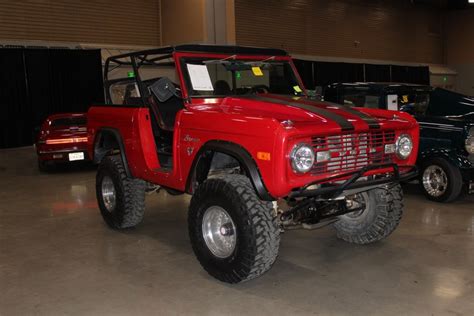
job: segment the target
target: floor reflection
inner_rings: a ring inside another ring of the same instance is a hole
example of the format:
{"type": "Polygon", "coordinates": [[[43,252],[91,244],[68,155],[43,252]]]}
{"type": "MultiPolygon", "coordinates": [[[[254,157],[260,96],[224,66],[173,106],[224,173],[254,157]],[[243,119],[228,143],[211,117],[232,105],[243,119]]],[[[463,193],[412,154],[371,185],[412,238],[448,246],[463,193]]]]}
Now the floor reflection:
{"type": "Polygon", "coordinates": [[[453,299],[461,296],[464,294],[466,286],[465,282],[466,278],[465,271],[461,271],[449,269],[439,271],[435,274],[434,287],[434,294],[441,298],[449,299],[453,299]]]}
{"type": "Polygon", "coordinates": [[[66,200],[56,201],[51,205],[50,214],[52,216],[58,216],[75,213],[80,211],[93,209],[97,210],[98,205],[94,194],[89,194],[87,185],[81,184],[73,184],[70,188],[70,194],[62,196],[66,200]]]}
{"type": "Polygon", "coordinates": [[[438,226],[440,225],[440,211],[433,208],[425,208],[421,214],[422,218],[422,223],[427,225],[438,226]]]}

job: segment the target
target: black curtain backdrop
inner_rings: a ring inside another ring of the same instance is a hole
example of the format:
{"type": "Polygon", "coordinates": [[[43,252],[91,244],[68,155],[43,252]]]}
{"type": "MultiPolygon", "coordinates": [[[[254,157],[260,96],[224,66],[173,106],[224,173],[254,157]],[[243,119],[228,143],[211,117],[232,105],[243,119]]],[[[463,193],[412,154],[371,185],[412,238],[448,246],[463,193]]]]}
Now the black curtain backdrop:
{"type": "Polygon", "coordinates": [[[18,147],[33,144],[34,129],[40,125],[48,115],[56,113],[73,112],[86,112],[92,103],[104,103],[101,59],[100,50],[37,49],[0,49],[0,106],[2,110],[0,117],[0,148],[18,147]]]}
{"type": "Polygon", "coordinates": [[[430,85],[429,66],[404,66],[390,65],[368,64],[346,63],[309,61],[296,59],[294,62],[306,88],[313,89],[317,86],[325,86],[332,83],[345,82],[389,82],[410,83],[430,85]]]}
{"type": "Polygon", "coordinates": [[[296,68],[304,84],[307,89],[314,89],[315,87],[314,77],[313,70],[313,66],[314,62],[310,61],[301,60],[295,59],[294,62],[296,68]]]}
{"type": "Polygon", "coordinates": [[[429,79],[429,71],[428,67],[417,67],[401,66],[391,65],[392,82],[408,83],[417,84],[429,84],[430,80],[429,79]]]}
{"type": "Polygon", "coordinates": [[[363,64],[342,63],[324,62],[315,62],[314,66],[315,72],[314,70],[315,76],[314,80],[317,86],[324,86],[336,82],[352,82],[363,81],[364,70],[363,69],[363,64]]]}
{"type": "Polygon", "coordinates": [[[390,82],[391,80],[390,69],[390,65],[383,65],[365,64],[365,81],[368,82],[390,82]]]}
{"type": "Polygon", "coordinates": [[[23,56],[20,50],[13,49],[9,50],[0,50],[0,106],[1,110],[0,115],[0,147],[11,147],[15,144],[22,144],[31,137],[27,138],[24,134],[23,130],[28,127],[31,120],[27,95],[27,88],[25,83],[24,64],[23,56]],[[27,115],[25,118],[25,112],[27,115]]]}

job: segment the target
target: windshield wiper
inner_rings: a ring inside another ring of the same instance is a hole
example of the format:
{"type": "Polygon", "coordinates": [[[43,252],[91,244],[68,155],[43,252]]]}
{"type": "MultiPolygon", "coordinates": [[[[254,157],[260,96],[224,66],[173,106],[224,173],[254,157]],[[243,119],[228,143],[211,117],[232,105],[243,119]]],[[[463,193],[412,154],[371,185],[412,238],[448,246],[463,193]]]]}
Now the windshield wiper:
{"type": "Polygon", "coordinates": [[[243,62],[243,64],[249,65],[252,66],[256,66],[260,67],[261,66],[270,64],[267,62],[272,61],[274,61],[275,57],[276,56],[272,56],[265,59],[258,61],[253,61],[255,60],[243,62]]]}
{"type": "Polygon", "coordinates": [[[231,55],[231,56],[221,59],[217,59],[207,60],[203,61],[203,64],[212,64],[221,63],[230,60],[236,60],[236,55],[231,55]]]}

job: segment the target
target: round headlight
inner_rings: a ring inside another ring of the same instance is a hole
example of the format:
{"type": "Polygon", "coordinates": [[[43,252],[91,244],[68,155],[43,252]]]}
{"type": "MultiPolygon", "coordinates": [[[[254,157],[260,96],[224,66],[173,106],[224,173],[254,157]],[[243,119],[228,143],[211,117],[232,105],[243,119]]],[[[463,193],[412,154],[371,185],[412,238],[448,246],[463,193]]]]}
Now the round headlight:
{"type": "Polygon", "coordinates": [[[405,134],[399,136],[396,142],[396,152],[398,157],[402,159],[407,159],[411,153],[413,148],[413,144],[410,136],[405,134]]]}
{"type": "Polygon", "coordinates": [[[474,136],[470,136],[466,139],[465,143],[465,147],[468,153],[470,154],[474,154],[474,136]]]}
{"type": "Polygon", "coordinates": [[[474,127],[472,127],[469,131],[468,135],[465,141],[465,147],[468,153],[470,154],[474,154],[474,127]]]}
{"type": "Polygon", "coordinates": [[[303,143],[295,145],[290,155],[291,163],[292,167],[295,172],[302,173],[308,172],[312,167],[314,163],[315,159],[315,155],[313,150],[310,145],[303,143]]]}

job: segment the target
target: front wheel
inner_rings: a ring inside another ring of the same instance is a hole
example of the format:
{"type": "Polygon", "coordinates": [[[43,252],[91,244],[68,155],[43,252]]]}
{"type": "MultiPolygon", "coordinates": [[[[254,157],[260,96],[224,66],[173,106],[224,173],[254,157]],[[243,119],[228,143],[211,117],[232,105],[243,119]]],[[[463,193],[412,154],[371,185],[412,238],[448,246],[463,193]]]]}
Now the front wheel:
{"type": "Polygon", "coordinates": [[[462,180],[462,176],[458,168],[454,166],[444,159],[438,158],[434,158],[424,163],[420,175],[420,183],[425,196],[432,201],[441,202],[450,202],[456,199],[461,193],[463,183],[462,180]]]}
{"type": "Polygon", "coordinates": [[[258,198],[248,178],[241,175],[227,175],[217,178],[212,178],[205,181],[198,187],[191,200],[188,219],[191,244],[197,258],[205,270],[212,276],[224,282],[231,283],[237,283],[258,277],[270,269],[277,257],[280,242],[279,229],[276,218],[273,214],[272,203],[263,201],[258,198]]]}
{"type": "Polygon", "coordinates": [[[357,211],[340,216],[338,220],[334,225],[338,238],[351,243],[360,244],[369,244],[384,239],[390,235],[398,225],[401,219],[403,211],[403,193],[400,184],[394,184],[356,194],[347,198],[348,204],[358,205],[358,211],[357,211]]]}

